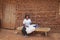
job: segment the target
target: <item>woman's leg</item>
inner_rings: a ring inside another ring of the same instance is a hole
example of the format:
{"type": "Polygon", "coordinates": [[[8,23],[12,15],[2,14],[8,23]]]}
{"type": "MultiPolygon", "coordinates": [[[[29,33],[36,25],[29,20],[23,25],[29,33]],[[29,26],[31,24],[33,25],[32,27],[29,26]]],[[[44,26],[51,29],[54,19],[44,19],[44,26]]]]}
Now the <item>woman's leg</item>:
{"type": "Polygon", "coordinates": [[[22,32],[23,35],[28,35],[26,31],[26,29],[27,28],[23,27],[22,32]]]}

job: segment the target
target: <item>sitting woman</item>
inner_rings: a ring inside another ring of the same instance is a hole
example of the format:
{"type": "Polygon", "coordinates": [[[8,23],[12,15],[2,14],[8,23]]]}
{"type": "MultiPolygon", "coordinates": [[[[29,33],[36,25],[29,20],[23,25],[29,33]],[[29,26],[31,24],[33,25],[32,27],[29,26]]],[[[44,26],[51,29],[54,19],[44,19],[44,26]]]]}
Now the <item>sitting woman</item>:
{"type": "Polygon", "coordinates": [[[36,24],[31,24],[32,22],[29,16],[30,15],[25,15],[25,19],[23,21],[23,27],[22,32],[24,36],[26,36],[34,31],[35,31],[36,27],[38,27],[38,25],[36,24]]]}

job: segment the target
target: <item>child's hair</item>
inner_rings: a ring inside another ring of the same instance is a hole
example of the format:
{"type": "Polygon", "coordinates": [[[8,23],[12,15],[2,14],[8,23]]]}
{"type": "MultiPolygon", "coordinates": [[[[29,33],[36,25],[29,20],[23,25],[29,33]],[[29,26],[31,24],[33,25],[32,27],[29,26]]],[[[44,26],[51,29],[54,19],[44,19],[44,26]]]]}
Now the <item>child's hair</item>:
{"type": "Polygon", "coordinates": [[[28,15],[25,15],[25,18],[28,16],[29,19],[31,17],[28,15]]]}

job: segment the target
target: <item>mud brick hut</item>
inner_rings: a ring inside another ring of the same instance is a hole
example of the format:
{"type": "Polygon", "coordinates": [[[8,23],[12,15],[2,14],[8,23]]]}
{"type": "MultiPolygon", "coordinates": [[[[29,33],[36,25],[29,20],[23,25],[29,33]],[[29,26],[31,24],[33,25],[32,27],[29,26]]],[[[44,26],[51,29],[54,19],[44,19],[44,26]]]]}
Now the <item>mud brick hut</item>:
{"type": "Polygon", "coordinates": [[[22,26],[22,22],[24,18],[25,14],[29,14],[31,18],[33,23],[36,23],[40,25],[40,27],[50,27],[51,28],[51,32],[60,32],[59,29],[60,31],[60,0],[0,0],[0,20],[1,28],[15,29],[16,27],[21,26],[22,26]]]}

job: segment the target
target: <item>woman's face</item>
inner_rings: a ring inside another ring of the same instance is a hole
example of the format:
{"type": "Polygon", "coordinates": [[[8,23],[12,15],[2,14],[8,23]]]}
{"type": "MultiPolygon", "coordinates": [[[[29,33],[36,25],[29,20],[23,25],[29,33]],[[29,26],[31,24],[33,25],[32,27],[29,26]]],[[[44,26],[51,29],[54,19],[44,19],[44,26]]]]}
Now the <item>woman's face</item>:
{"type": "Polygon", "coordinates": [[[27,17],[26,15],[26,19],[29,19],[28,15],[27,17]]]}

